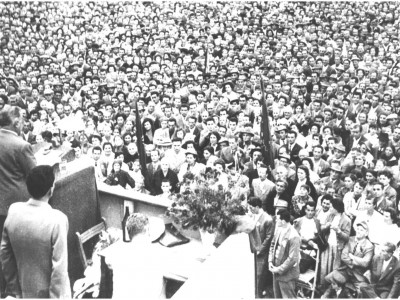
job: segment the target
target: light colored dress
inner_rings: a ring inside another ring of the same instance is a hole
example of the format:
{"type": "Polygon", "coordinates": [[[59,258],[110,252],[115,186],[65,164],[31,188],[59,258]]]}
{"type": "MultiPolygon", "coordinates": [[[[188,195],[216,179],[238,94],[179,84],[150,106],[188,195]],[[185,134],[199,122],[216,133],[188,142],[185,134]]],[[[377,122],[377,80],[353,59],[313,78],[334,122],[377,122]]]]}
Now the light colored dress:
{"type": "MultiPolygon", "coordinates": [[[[328,243],[328,247],[325,251],[321,253],[321,261],[320,282],[323,284],[325,280],[325,276],[340,266],[341,258],[341,251],[337,247],[338,243],[336,231],[330,229],[329,236],[327,241],[328,243]]],[[[340,221],[341,215],[336,215],[332,221],[331,226],[338,226],[340,221]]]]}

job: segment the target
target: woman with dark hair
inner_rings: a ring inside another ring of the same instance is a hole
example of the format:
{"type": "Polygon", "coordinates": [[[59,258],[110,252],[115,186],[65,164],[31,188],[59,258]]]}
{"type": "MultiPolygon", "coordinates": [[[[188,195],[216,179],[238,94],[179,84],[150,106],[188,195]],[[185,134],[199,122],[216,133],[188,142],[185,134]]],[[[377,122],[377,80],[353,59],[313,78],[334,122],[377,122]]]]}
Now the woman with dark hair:
{"type": "Polygon", "coordinates": [[[155,129],[153,120],[150,118],[146,118],[142,123],[142,129],[144,140],[144,144],[153,144],[153,141],[155,129]]]}
{"type": "Polygon", "coordinates": [[[305,120],[304,107],[305,106],[301,103],[296,103],[294,107],[294,114],[292,117],[297,125],[299,126],[303,124],[305,120]]]}
{"type": "Polygon", "coordinates": [[[130,132],[126,132],[122,135],[123,143],[124,141],[124,146],[126,146],[130,144],[132,142],[133,138],[132,134],[130,132]]]}
{"type": "MultiPolygon", "coordinates": [[[[313,145],[314,147],[316,143],[315,143],[313,135],[318,134],[319,136],[320,130],[320,125],[315,123],[314,123],[310,125],[310,128],[308,134],[305,139],[306,139],[306,147],[309,152],[312,152],[313,145]]],[[[319,144],[320,146],[322,143],[322,141],[320,141],[319,144]]]]}
{"type": "Polygon", "coordinates": [[[339,189],[338,194],[343,198],[346,193],[353,191],[354,185],[357,180],[357,176],[353,174],[346,174],[344,177],[344,185],[343,187],[339,189]]]}
{"type": "Polygon", "coordinates": [[[372,169],[367,169],[365,177],[367,184],[364,190],[364,194],[366,194],[367,198],[371,197],[373,194],[373,185],[374,183],[377,179],[377,171],[376,171],[372,169]]]}
{"type": "Polygon", "coordinates": [[[309,170],[306,166],[302,165],[300,165],[297,169],[295,183],[296,187],[294,193],[294,195],[300,195],[300,189],[302,185],[306,185],[310,188],[309,194],[316,203],[317,199],[317,193],[315,188],[313,184],[310,179],[310,174],[309,170]]]}
{"type": "Polygon", "coordinates": [[[214,155],[214,148],[213,148],[210,146],[206,146],[203,150],[203,158],[200,162],[206,165],[206,167],[212,167],[214,166],[214,162],[218,159],[218,157],[214,155]]]}
{"type": "Polygon", "coordinates": [[[380,158],[385,160],[387,163],[387,167],[391,167],[399,165],[398,164],[398,160],[395,155],[395,151],[394,147],[388,145],[384,148],[384,152],[381,154],[380,158]]]}
{"type": "Polygon", "coordinates": [[[132,190],[135,186],[135,182],[131,176],[125,171],[121,169],[122,165],[122,161],[117,159],[113,161],[112,166],[112,170],[105,181],[106,184],[109,185],[115,186],[119,185],[123,187],[124,189],[128,185],[132,190]]]}
{"type": "Polygon", "coordinates": [[[385,170],[379,171],[378,174],[378,181],[383,184],[383,188],[384,194],[385,199],[390,201],[395,205],[397,197],[397,193],[395,189],[391,186],[391,183],[393,176],[392,172],[386,169],[385,170]]]}
{"type": "Polygon", "coordinates": [[[314,202],[310,195],[310,188],[307,184],[303,184],[300,186],[300,190],[298,195],[293,196],[291,203],[290,209],[291,217],[292,215],[292,220],[295,220],[306,215],[306,206],[307,202],[311,201],[314,202]]]}
{"type": "Polygon", "coordinates": [[[387,123],[387,119],[388,113],[384,112],[383,112],[378,116],[377,125],[379,131],[383,128],[389,126],[388,121],[387,123]]]}
{"type": "Polygon", "coordinates": [[[305,158],[301,159],[301,165],[302,165],[306,166],[309,170],[310,175],[310,179],[313,184],[320,179],[319,175],[315,172],[313,171],[314,167],[314,164],[311,158],[307,157],[303,157],[305,158]]]}
{"type": "Polygon", "coordinates": [[[341,253],[350,236],[351,221],[344,212],[344,203],[336,197],[331,200],[331,215],[328,219],[326,225],[322,226],[321,229],[323,235],[328,243],[327,249],[321,253],[321,259],[320,283],[326,288],[328,283],[325,280],[325,276],[341,265],[341,253]]]}
{"type": "Polygon", "coordinates": [[[380,245],[384,245],[382,244],[389,241],[397,245],[400,241],[400,230],[397,223],[398,221],[398,217],[395,209],[390,207],[389,207],[383,210],[383,221],[382,232],[386,233],[380,236],[381,238],[380,245]]]}
{"type": "Polygon", "coordinates": [[[211,147],[214,149],[214,153],[217,153],[220,149],[218,143],[221,137],[219,133],[217,131],[213,131],[208,134],[208,135],[202,142],[200,146],[200,149],[204,149],[206,147],[211,147]]]}

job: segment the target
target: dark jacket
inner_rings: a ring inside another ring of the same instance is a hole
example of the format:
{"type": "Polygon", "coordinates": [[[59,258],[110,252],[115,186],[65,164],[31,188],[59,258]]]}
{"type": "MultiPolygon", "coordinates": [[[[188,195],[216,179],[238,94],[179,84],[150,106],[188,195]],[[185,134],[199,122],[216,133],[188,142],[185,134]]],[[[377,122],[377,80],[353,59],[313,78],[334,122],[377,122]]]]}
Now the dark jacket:
{"type": "Polygon", "coordinates": [[[380,293],[384,292],[388,292],[389,294],[387,298],[396,298],[399,296],[400,286],[400,263],[397,258],[393,256],[391,260],[386,269],[382,273],[383,259],[380,255],[375,255],[372,261],[371,268],[371,282],[374,286],[374,289],[380,293]]]}
{"type": "MultiPolygon", "coordinates": [[[[274,200],[277,194],[277,192],[275,188],[274,189],[268,196],[263,207],[263,210],[267,212],[270,215],[274,216],[275,214],[274,200]]],[[[291,197],[289,193],[286,191],[282,193],[279,198],[280,200],[284,200],[288,202],[288,209],[291,204],[291,200],[290,202],[291,197]]]]}
{"type": "Polygon", "coordinates": [[[112,173],[108,175],[107,179],[105,181],[106,184],[114,186],[119,185],[120,185],[125,188],[128,183],[133,189],[135,187],[135,183],[134,179],[125,171],[121,170],[117,173],[113,172],[112,173]]]}
{"type": "Polygon", "coordinates": [[[153,188],[151,192],[153,195],[157,195],[162,194],[161,184],[164,179],[170,180],[169,181],[171,185],[171,190],[174,194],[179,192],[179,187],[178,189],[177,185],[179,182],[177,174],[172,170],[170,169],[169,168],[165,177],[164,174],[162,170],[158,169],[153,176],[152,187],[153,188]]]}

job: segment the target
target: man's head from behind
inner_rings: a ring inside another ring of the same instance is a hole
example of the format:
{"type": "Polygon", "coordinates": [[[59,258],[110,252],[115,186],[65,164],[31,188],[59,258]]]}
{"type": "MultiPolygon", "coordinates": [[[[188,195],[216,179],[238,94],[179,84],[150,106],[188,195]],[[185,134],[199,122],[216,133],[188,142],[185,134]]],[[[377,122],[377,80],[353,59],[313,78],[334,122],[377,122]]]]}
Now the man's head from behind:
{"type": "Polygon", "coordinates": [[[43,165],[35,167],[31,170],[27,177],[26,182],[28,191],[32,198],[36,200],[39,200],[48,195],[50,199],[52,193],[52,189],[54,184],[55,178],[52,167],[48,165],[43,165]]]}
{"type": "Polygon", "coordinates": [[[0,128],[6,128],[16,132],[19,135],[23,127],[24,123],[23,117],[22,115],[21,108],[14,106],[9,106],[11,107],[6,107],[1,110],[0,113],[0,128]]]}
{"type": "Polygon", "coordinates": [[[140,213],[133,213],[128,217],[127,224],[127,229],[131,240],[135,237],[141,235],[146,235],[148,234],[149,226],[149,221],[148,217],[140,213]]]}

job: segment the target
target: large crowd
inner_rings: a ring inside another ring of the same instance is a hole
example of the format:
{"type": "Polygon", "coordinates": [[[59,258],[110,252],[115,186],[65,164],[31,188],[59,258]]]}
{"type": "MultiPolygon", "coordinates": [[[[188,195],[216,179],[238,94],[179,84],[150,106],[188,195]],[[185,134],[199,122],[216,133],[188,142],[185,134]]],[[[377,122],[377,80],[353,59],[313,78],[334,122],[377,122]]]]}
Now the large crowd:
{"type": "MultiPolygon", "coordinates": [[[[387,256],[398,264],[397,246],[400,240],[399,219],[400,145],[400,89],[399,2],[142,2],[35,2],[0,3],[0,110],[10,106],[20,106],[24,119],[21,137],[32,145],[68,146],[75,150],[75,159],[91,160],[98,181],[149,194],[171,197],[200,176],[204,176],[216,186],[231,190],[233,196],[246,200],[260,198],[260,207],[272,217],[281,209],[287,211],[301,239],[302,248],[320,250],[319,285],[327,298],[333,287],[338,293],[348,287],[370,298],[362,284],[371,284],[379,297],[399,297],[400,270],[384,291],[376,289],[378,279],[373,276],[376,259],[387,256]],[[261,135],[261,121],[268,117],[272,141],[268,146],[275,164],[267,163],[261,135]],[[138,122],[142,129],[148,169],[144,173],[139,158],[136,130],[138,122]],[[267,106],[268,116],[262,113],[263,100],[267,106]],[[262,100],[261,79],[266,89],[262,100]],[[369,270],[372,275],[368,279],[364,274],[369,270]]],[[[308,259],[303,254],[301,268],[308,259]]]]}

